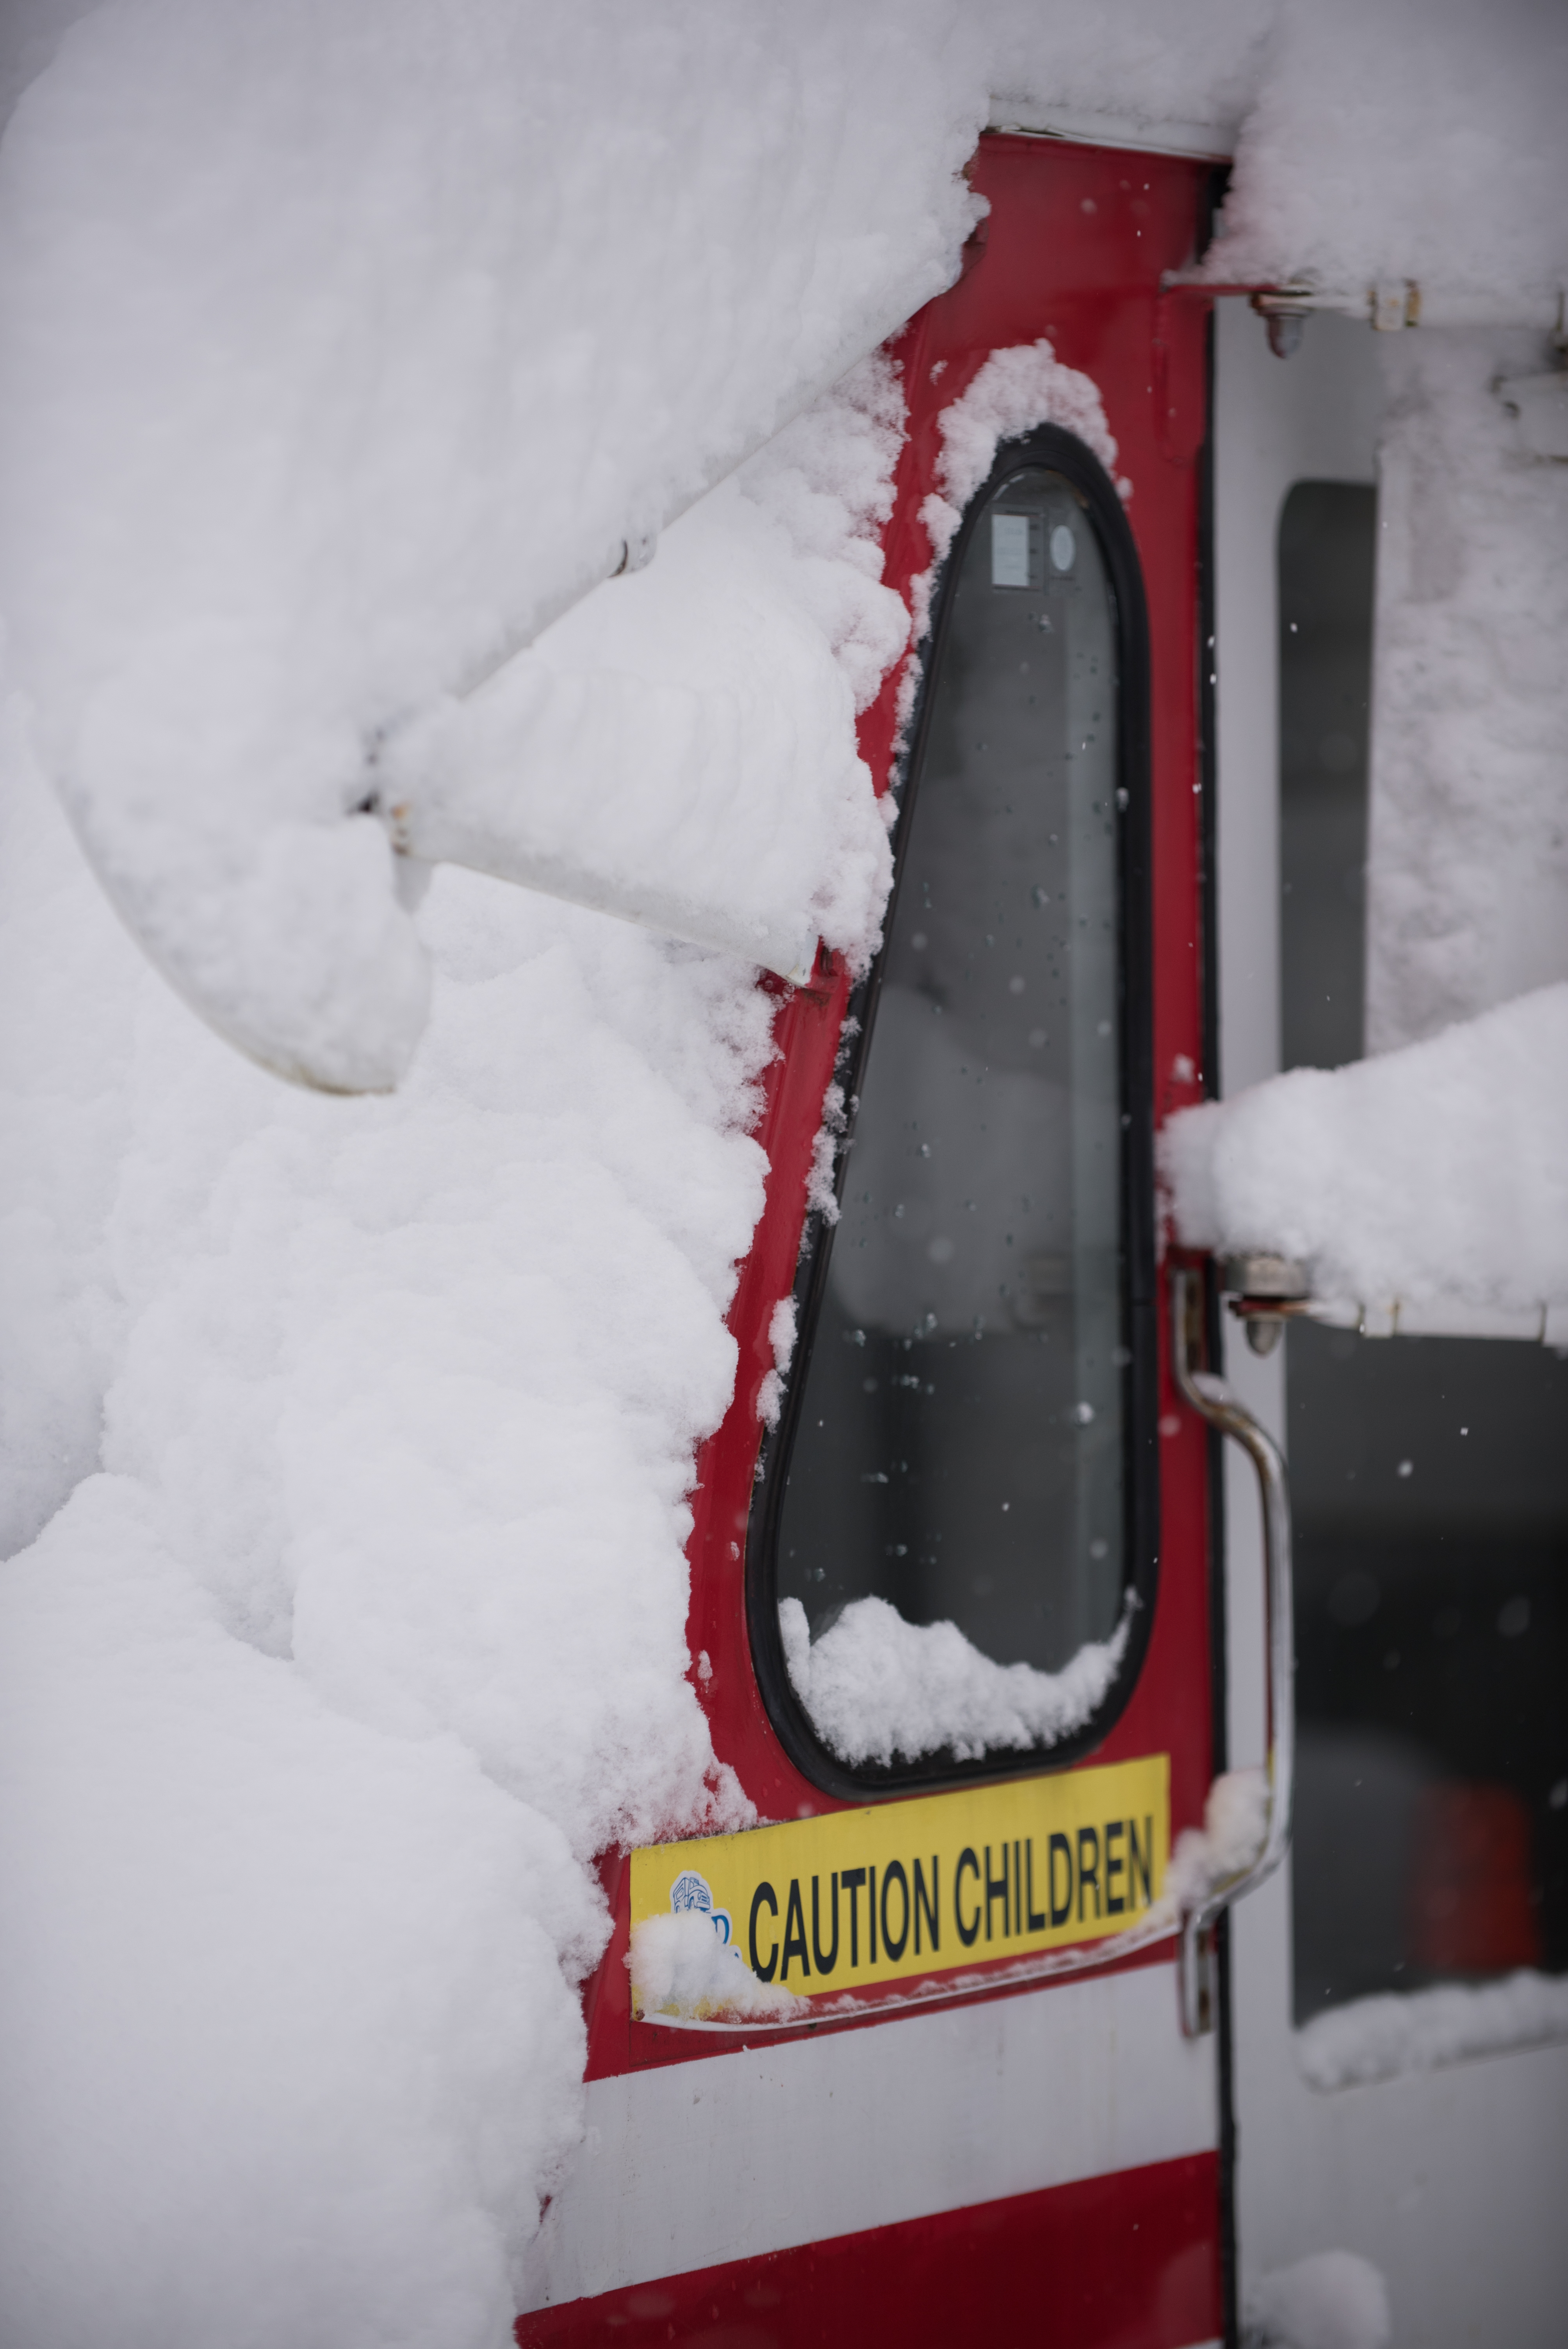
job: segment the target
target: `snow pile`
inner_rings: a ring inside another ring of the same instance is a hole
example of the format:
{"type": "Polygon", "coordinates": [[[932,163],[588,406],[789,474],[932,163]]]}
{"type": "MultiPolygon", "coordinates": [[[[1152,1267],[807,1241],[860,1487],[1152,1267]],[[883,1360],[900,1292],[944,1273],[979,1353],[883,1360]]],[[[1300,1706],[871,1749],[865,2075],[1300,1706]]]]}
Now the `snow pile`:
{"type": "Polygon", "coordinates": [[[607,1845],[748,1821],[750,1808],[713,1759],[684,1643],[691,1453],[729,1400],[736,1352],[722,1319],[762,1195],[763,1157],[747,1131],[772,1009],[745,968],[466,874],[438,874],[423,913],[439,980],[426,1047],[398,1097],[344,1103],[276,1086],[193,1023],[115,924],[42,781],[13,755],[5,776],[0,937],[11,1017],[0,1031],[5,1164],[5,1460],[16,1535],[54,1521],[0,1576],[0,1890],[8,1957],[0,1990],[0,2335],[43,2348],[112,2328],[127,2339],[318,2347],[414,2338],[490,2349],[507,2340],[516,2256],[579,2126],[582,2023],[573,1984],[601,1950],[607,1920],[588,1859],[607,1845]]]}
{"type": "Polygon", "coordinates": [[[751,2018],[759,2022],[787,2022],[804,2010],[809,2002],[783,1986],[762,1983],[737,1949],[723,1941],[707,1913],[690,1910],[644,1918],[634,1929],[628,1960],[638,2013],[699,2020],[751,2018]]]}
{"type": "Polygon", "coordinates": [[[1384,2079],[1467,2059],[1568,2038],[1568,1980],[1525,1970],[1493,1983],[1434,1987],[1411,1993],[1380,1994],[1350,2002],[1313,2018],[1295,2035],[1296,2054],[1303,2075],[1314,2087],[1326,2090],[1384,2079]]]}
{"type": "Polygon", "coordinates": [[[854,721],[905,646],[909,622],[902,599],[882,584],[877,528],[892,510],[891,475],[903,440],[903,397],[889,363],[872,357],[665,533],[651,568],[597,591],[471,698],[444,699],[387,747],[379,784],[416,855],[468,864],[729,950],[797,978],[809,973],[819,936],[861,969],[874,948],[892,871],[888,837],[855,744],[854,721]]]}
{"type": "Polygon", "coordinates": [[[608,863],[607,895],[670,819],[674,859],[735,793],[714,859],[652,874],[658,919],[676,879],[725,905],[737,871],[774,858],[798,794],[803,815],[770,903],[742,903],[745,927],[806,935],[823,889],[823,919],[862,938],[877,914],[863,814],[839,909],[832,802],[851,789],[852,703],[810,637],[824,617],[779,596],[767,531],[713,563],[700,527],[680,553],[660,550],[670,586],[624,581],[554,660],[496,677],[465,725],[449,707],[949,280],[976,206],[956,174],[984,119],[985,71],[942,0],[867,8],[752,5],[723,23],[607,0],[567,11],[479,0],[457,7],[138,0],[77,25],[14,113],[0,158],[0,594],[46,763],[115,903],[173,980],[225,1033],[285,1072],[354,1089],[395,1081],[427,1016],[428,974],[370,800],[428,780],[421,756],[450,753],[449,796],[471,781],[476,807],[431,806],[435,852],[490,853],[507,769],[528,777],[518,820],[550,877],[608,863]],[[769,724],[754,769],[727,772],[744,732],[769,724]],[[714,673],[694,692],[701,638],[718,615],[714,673]],[[615,837],[640,783],[646,802],[631,842],[615,837]]]}
{"type": "Polygon", "coordinates": [[[1568,280],[1568,162],[1558,130],[1568,92],[1568,17],[1549,0],[1285,0],[1275,8],[1253,101],[1241,126],[1222,243],[1209,255],[1208,269],[1218,280],[1275,281],[1303,274],[1357,293],[1378,280],[1414,279],[1423,287],[1481,296],[1531,291],[1548,296],[1568,280]]]}
{"type": "Polygon", "coordinates": [[[0,2162],[0,2335],[21,2349],[110,2339],[325,2349],[390,2340],[500,2345],[509,2332],[514,2269],[542,2189],[573,2149],[583,2024],[559,1961],[579,1971],[597,1954],[603,1925],[559,1826],[500,1791],[454,1737],[392,1735],[327,1703],[314,1678],[239,1640],[159,1529],[157,1499],[140,1480],[102,1475],[86,1481],[0,1591],[0,1920],[6,1952],[0,2036],[7,2120],[0,2162]]]}
{"type": "Polygon", "coordinates": [[[1495,383],[1542,372],[1554,357],[1542,336],[1421,332],[1381,337],[1387,407],[1379,459],[1379,530],[1368,889],[1367,1038],[1374,1051],[1401,1046],[1568,974],[1568,467],[1530,460],[1495,383]]]}
{"type": "Polygon", "coordinates": [[[1130,1630],[1126,1615],[1109,1641],[1086,1643],[1059,1673],[1047,1673],[1022,1662],[1004,1666],[978,1651],[951,1621],[913,1626],[884,1599],[869,1597],[851,1602],[814,1643],[801,1601],[791,1597],[779,1603],[780,1628],[790,1683],[819,1734],[832,1752],[851,1764],[913,1759],[949,1748],[959,1759],[1058,1742],[1090,1720],[1116,1679],[1130,1630]]]}
{"type": "Polygon", "coordinates": [[[1386,2349],[1391,2338],[1391,2318],[1387,2285],[1379,2271],[1365,2258],[1342,2250],[1312,2254],[1289,2267],[1265,2275],[1248,2296],[1244,2338],[1247,2349],[1386,2349]]]}
{"type": "Polygon", "coordinates": [[[1163,1887],[1162,1900],[1179,1915],[1200,1907],[1211,1893],[1228,1885],[1250,1868],[1262,1852],[1268,1826],[1270,1801],[1267,1775],[1257,1767],[1222,1774],[1212,1782],[1206,1800],[1202,1830],[1186,1829],[1179,1836],[1163,1887]]]}
{"type": "Polygon", "coordinates": [[[1511,1311],[1568,1299],[1568,983],[1544,988],[1424,1042],[1336,1071],[1295,1070],[1227,1101],[1182,1111],[1165,1129],[1161,1156],[1180,1239],[1193,1247],[1275,1251],[1307,1264],[1316,1295],[1377,1303],[1455,1300],[1511,1311]]]}
{"type": "Polygon", "coordinates": [[[1245,117],[1270,67],[1271,36],[1280,11],[1274,0],[1184,0],[1175,8],[1166,0],[1110,0],[1090,11],[1071,0],[996,0],[975,12],[986,25],[994,119],[1016,120],[1008,102],[1069,117],[1086,136],[1097,114],[1116,118],[1105,127],[1120,138],[1130,124],[1207,124],[1223,144],[1245,117]]]}

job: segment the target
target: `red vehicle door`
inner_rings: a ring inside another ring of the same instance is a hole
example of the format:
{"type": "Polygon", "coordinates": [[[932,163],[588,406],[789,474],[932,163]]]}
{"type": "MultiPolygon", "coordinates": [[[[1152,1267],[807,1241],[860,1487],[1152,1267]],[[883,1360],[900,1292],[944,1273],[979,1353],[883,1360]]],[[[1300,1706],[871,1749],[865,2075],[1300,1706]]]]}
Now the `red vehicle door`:
{"type": "Polygon", "coordinates": [[[1226,2332],[1221,2036],[1184,2036],[1163,1874],[1175,1837],[1200,1823],[1217,1758],[1206,1432],[1172,1390],[1157,1244],[1153,1143],[1160,1121],[1202,1094],[1204,1056],[1202,484],[1206,394],[1204,305],[1161,291],[1200,242],[1211,173],[1203,160],[989,134],[972,170],[990,209],[960,281],[912,321],[895,347],[911,418],[885,540],[886,577],[932,616],[914,671],[889,678],[861,734],[878,787],[897,792],[899,882],[878,967],[861,983],[835,965],[779,999],[761,1136],[770,1163],[766,1206],[732,1308],[741,1361],[730,1413],[698,1460],[691,1547],[691,1665],[714,1739],[764,1823],[751,1831],[607,1858],[616,1933],[589,1992],[588,2139],[532,2250],[520,2342],[951,2343],[986,2335],[1095,2349],[1191,2349],[1226,2332]],[[661,2011],[627,1969],[633,1923],[695,1905],[753,1977],[796,1999],[784,2019],[661,2011]],[[952,415],[979,382],[1000,439],[978,484],[958,480],[952,415]],[[1020,419],[994,355],[1057,392],[1020,419]]]}

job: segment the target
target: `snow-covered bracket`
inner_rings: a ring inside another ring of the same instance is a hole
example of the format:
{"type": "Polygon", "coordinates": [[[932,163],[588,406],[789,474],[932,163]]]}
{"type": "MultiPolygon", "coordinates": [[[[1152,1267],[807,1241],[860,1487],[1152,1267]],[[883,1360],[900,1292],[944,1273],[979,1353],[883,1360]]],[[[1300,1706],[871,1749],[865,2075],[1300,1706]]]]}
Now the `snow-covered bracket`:
{"type": "Polygon", "coordinates": [[[1568,1301],[1545,1299],[1521,1309],[1475,1304],[1460,1299],[1406,1299],[1397,1295],[1374,1301],[1314,1295],[1308,1268],[1290,1259],[1264,1253],[1225,1257],[1221,1268],[1221,1286],[1230,1313],[1241,1323],[1250,1347],[1259,1354],[1272,1353],[1288,1320],[1306,1319],[1377,1340],[1400,1336],[1502,1340],[1568,1350],[1568,1301]]]}
{"type": "MultiPolygon", "coordinates": [[[[1424,285],[1412,279],[1392,277],[1358,285],[1325,285],[1310,273],[1272,281],[1227,280],[1201,267],[1166,274],[1161,286],[1166,296],[1244,297],[1264,321],[1272,351],[1287,359],[1299,348],[1305,323],[1314,315],[1326,314],[1363,320],[1382,334],[1421,326],[1460,328],[1527,328],[1552,333],[1561,343],[1568,323],[1568,289],[1424,285]]],[[[1533,420],[1537,378],[1520,388],[1532,396],[1531,416],[1533,420]]],[[[1555,456],[1564,452],[1553,447],[1532,452],[1555,456]]],[[[1551,387],[1555,378],[1537,379],[1551,387]]]]}

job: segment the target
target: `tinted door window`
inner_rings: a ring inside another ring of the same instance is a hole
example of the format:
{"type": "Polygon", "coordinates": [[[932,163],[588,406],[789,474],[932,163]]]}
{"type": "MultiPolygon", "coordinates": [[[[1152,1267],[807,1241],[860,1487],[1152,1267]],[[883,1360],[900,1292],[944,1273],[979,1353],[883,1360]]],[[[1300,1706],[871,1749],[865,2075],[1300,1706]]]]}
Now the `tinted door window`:
{"type": "MultiPolygon", "coordinates": [[[[1295,1526],[1298,1757],[1294,1851],[1295,1997],[1297,2022],[1357,1995],[1449,1980],[1482,1979],[1521,1966],[1568,1967],[1568,1362],[1546,1349],[1491,1340],[1372,1339],[1296,1324],[1287,1337],[1288,1443],[1295,1526]]],[[[1284,1064],[1333,1065],[1360,1055],[1376,492],[1351,484],[1299,483],[1286,501],[1280,531],[1283,1035],[1284,1064]]]]}

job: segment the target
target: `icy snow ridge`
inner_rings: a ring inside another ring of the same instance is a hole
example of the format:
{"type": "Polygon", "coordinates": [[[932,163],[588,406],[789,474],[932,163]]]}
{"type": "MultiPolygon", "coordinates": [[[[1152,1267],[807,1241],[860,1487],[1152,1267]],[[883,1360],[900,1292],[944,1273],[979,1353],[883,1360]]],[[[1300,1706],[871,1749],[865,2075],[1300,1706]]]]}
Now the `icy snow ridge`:
{"type": "MultiPolygon", "coordinates": [[[[1035,344],[1005,347],[992,352],[962,394],[944,409],[941,419],[940,489],[926,498],[921,510],[934,557],[930,567],[912,583],[916,646],[929,634],[934,586],[965,508],[988,476],[1001,444],[1048,423],[1076,434],[1113,474],[1118,451],[1107,422],[1100,393],[1089,376],[1057,362],[1050,340],[1041,336],[1035,344]]],[[[901,681],[901,715],[907,723],[917,683],[917,667],[913,657],[901,681]]],[[[1130,482],[1118,482],[1123,495],[1130,495],[1130,482]]]]}
{"type": "Polygon", "coordinates": [[[1109,1641],[1087,1643],[1059,1673],[1044,1672],[1022,1662],[1002,1666],[975,1649],[950,1620],[920,1627],[908,1623],[885,1599],[869,1597],[853,1601],[817,1641],[811,1641],[805,1610],[798,1598],[781,1601],[779,1619],[791,1685],[824,1744],[845,1762],[890,1764],[896,1756],[913,1759],[947,1748],[965,1760],[990,1752],[1057,1743],[1088,1721],[1112,1686],[1125,1649],[1130,1625],[1126,1614],[1109,1641]]]}

